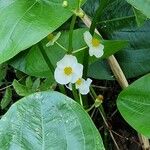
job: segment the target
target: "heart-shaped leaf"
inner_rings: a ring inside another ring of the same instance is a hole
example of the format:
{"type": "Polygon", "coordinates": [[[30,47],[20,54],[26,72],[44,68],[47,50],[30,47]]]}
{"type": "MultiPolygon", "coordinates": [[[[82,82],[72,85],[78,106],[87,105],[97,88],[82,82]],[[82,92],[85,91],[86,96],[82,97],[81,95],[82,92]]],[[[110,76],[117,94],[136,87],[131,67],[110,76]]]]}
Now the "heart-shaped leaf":
{"type": "Polygon", "coordinates": [[[127,88],[121,92],[121,93],[118,98],[117,103],[118,108],[120,112],[127,122],[134,128],[139,132],[148,137],[149,139],[150,137],[150,74],[147,75],[136,81],[127,88]]]}
{"type": "Polygon", "coordinates": [[[99,133],[88,115],[82,108],[79,104],[64,95],[57,92],[42,92],[40,93],[36,93],[24,98],[13,104],[6,114],[4,115],[0,121],[0,146],[1,150],[10,150],[19,149],[28,150],[26,149],[37,150],[71,150],[104,150],[104,147],[99,133]]]}

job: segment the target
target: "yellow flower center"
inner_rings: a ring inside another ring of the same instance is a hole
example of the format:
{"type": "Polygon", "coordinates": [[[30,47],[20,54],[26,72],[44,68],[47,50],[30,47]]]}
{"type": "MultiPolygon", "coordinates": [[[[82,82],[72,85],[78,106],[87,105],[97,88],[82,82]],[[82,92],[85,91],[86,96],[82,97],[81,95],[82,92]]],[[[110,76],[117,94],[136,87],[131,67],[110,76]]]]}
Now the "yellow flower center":
{"type": "Polygon", "coordinates": [[[98,39],[94,38],[93,37],[92,42],[93,47],[98,47],[100,45],[100,41],[98,39]]]}
{"type": "Polygon", "coordinates": [[[71,75],[73,72],[72,68],[70,67],[65,67],[64,70],[65,75],[71,75]]]}
{"type": "Polygon", "coordinates": [[[47,38],[49,41],[53,40],[54,36],[53,34],[49,34],[47,37],[47,38]]]}
{"type": "Polygon", "coordinates": [[[81,85],[82,81],[82,79],[78,79],[76,82],[77,85],[81,85]]]}

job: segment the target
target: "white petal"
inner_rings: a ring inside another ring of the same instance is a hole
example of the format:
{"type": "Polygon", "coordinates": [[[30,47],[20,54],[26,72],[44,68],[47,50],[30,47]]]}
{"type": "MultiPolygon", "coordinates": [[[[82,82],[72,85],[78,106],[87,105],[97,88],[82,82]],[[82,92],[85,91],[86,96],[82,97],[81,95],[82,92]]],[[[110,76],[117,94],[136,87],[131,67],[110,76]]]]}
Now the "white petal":
{"type": "Polygon", "coordinates": [[[57,62],[57,66],[60,68],[63,68],[69,66],[71,67],[75,65],[76,63],[77,65],[77,60],[75,56],[71,55],[65,55],[61,60],[57,62]]]}
{"type": "Polygon", "coordinates": [[[90,47],[89,50],[89,55],[92,56],[93,56],[95,52],[94,53],[95,49],[96,48],[90,47]]]}
{"type": "Polygon", "coordinates": [[[74,65],[73,71],[74,69],[73,77],[72,75],[71,83],[75,83],[78,79],[82,77],[83,73],[83,65],[78,63],[75,67],[74,65]]]}
{"type": "Polygon", "coordinates": [[[88,86],[83,87],[85,88],[81,87],[79,88],[79,92],[83,95],[85,95],[89,93],[89,91],[90,91],[88,86]]]}
{"type": "Polygon", "coordinates": [[[92,82],[92,80],[88,78],[85,82],[85,79],[83,83],[79,88],[79,92],[83,95],[84,95],[88,94],[90,90],[90,86],[92,82]]]}
{"type": "Polygon", "coordinates": [[[67,88],[72,91],[72,83],[67,84],[69,85],[65,85],[66,87],[67,88]]]}
{"type": "Polygon", "coordinates": [[[85,81],[88,86],[90,86],[92,82],[93,81],[89,78],[88,77],[86,81],[85,81]]]}
{"type": "Polygon", "coordinates": [[[104,50],[104,46],[101,44],[97,47],[90,47],[89,51],[89,55],[92,56],[94,55],[96,58],[100,58],[104,53],[103,48],[104,50]]]}
{"type": "Polygon", "coordinates": [[[62,70],[57,67],[55,70],[54,75],[54,77],[56,81],[57,82],[64,85],[64,84],[68,84],[70,82],[71,78],[71,76],[66,76],[63,71],[64,70],[62,70]]]}
{"type": "Polygon", "coordinates": [[[82,84],[86,81],[82,78],[80,78],[81,80],[81,85],[75,84],[77,90],[78,88],[79,90],[80,86],[82,86],[82,84]]]}
{"type": "Polygon", "coordinates": [[[104,54],[103,48],[104,50],[104,47],[101,43],[99,47],[96,48],[98,49],[95,49],[95,54],[94,52],[95,57],[99,58],[102,57],[103,53],[104,54]]]}
{"type": "Polygon", "coordinates": [[[90,44],[92,40],[92,36],[89,31],[86,31],[84,34],[84,39],[87,45],[90,46],[92,44],[90,44]]]}

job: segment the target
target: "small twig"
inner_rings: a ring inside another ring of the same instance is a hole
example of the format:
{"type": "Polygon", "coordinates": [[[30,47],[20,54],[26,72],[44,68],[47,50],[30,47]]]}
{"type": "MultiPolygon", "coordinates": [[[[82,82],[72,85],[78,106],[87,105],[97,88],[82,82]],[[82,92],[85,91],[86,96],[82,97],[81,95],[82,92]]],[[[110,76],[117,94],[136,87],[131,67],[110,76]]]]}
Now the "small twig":
{"type": "MultiPolygon", "coordinates": [[[[13,86],[13,84],[9,84],[11,85],[5,86],[5,87],[0,89],[0,91],[2,91],[12,86],[13,86]]],[[[28,75],[26,75],[24,76],[17,81],[20,81],[28,75]]]]}
{"type": "Polygon", "coordinates": [[[111,88],[112,87],[107,87],[94,85],[90,85],[93,87],[98,88],[102,90],[110,90],[111,88]]]}
{"type": "Polygon", "coordinates": [[[119,134],[113,130],[111,130],[113,133],[119,137],[128,141],[131,141],[139,145],[140,147],[140,143],[135,140],[132,139],[119,134]]]}
{"type": "Polygon", "coordinates": [[[120,149],[112,133],[106,120],[105,117],[104,117],[102,112],[100,111],[102,117],[107,128],[114,143],[117,149],[117,150],[121,150],[120,149]]]}

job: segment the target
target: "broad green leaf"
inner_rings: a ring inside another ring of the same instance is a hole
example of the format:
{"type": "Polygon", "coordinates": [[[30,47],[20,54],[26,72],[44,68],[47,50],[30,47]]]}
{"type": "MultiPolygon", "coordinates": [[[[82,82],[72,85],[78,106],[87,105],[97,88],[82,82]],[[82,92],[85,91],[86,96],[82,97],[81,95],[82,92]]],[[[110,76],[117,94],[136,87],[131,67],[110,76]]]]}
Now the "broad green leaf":
{"type": "Polygon", "coordinates": [[[145,15],[149,18],[150,18],[150,0],[125,0],[137,9],[139,10],[145,15]]]}
{"type": "Polygon", "coordinates": [[[31,77],[32,76],[29,76],[27,77],[25,83],[26,81],[26,86],[27,88],[31,88],[33,84],[31,77]]]}
{"type": "Polygon", "coordinates": [[[100,0],[87,0],[84,6],[83,5],[83,10],[84,10],[86,14],[92,17],[94,17],[96,11],[100,3],[100,0]]]}
{"type": "Polygon", "coordinates": [[[40,86],[40,78],[37,78],[34,82],[32,86],[32,88],[35,92],[40,86]]]}
{"type": "Polygon", "coordinates": [[[99,133],[88,115],[79,104],[64,95],[57,92],[40,92],[42,93],[37,93],[24,98],[15,103],[2,118],[0,121],[0,144],[1,150],[12,150],[16,149],[29,150],[68,150],[105,150],[99,133]]]}
{"type": "Polygon", "coordinates": [[[9,0],[1,0],[0,3],[0,57],[0,64],[8,60],[13,57],[21,51],[33,45],[38,42],[50,33],[57,29],[60,26],[73,14],[73,12],[77,7],[77,1],[68,0],[68,7],[65,7],[67,8],[62,7],[62,0],[9,0]]]}
{"type": "Polygon", "coordinates": [[[106,9],[106,12],[103,13],[102,20],[99,21],[99,28],[104,38],[111,39],[115,40],[120,39],[129,41],[129,45],[121,51],[117,53],[116,57],[127,78],[137,77],[138,76],[143,75],[149,72],[150,72],[150,60],[149,62],[150,54],[150,33],[149,35],[150,30],[149,25],[150,27],[150,21],[147,20],[143,26],[139,27],[137,27],[135,15],[134,15],[132,7],[125,3],[125,1],[121,0],[116,0],[109,4],[106,9]],[[104,19],[107,18],[109,19],[104,19]]]}
{"type": "Polygon", "coordinates": [[[12,92],[11,88],[7,88],[5,92],[4,96],[1,101],[1,109],[4,109],[8,106],[12,99],[12,92]]]}
{"type": "Polygon", "coordinates": [[[139,27],[142,26],[147,19],[147,17],[138,10],[135,8],[133,8],[136,19],[137,24],[139,27]]]}
{"type": "Polygon", "coordinates": [[[24,85],[23,85],[16,80],[13,81],[13,86],[16,92],[19,96],[25,96],[29,95],[34,92],[36,91],[32,91],[31,88],[30,86],[30,88],[24,85]]]}
{"type": "Polygon", "coordinates": [[[88,73],[89,77],[96,78],[94,79],[107,80],[114,80],[114,78],[108,65],[106,61],[97,61],[93,63],[89,66],[89,72],[88,73]]]}
{"type": "Polygon", "coordinates": [[[141,133],[149,138],[150,138],[150,99],[150,74],[149,74],[145,76],[136,81],[127,88],[121,92],[118,98],[117,103],[118,108],[120,112],[126,121],[135,129],[140,133],[141,133]]]}
{"type": "MultiPolygon", "coordinates": [[[[38,45],[33,46],[29,52],[25,53],[23,53],[20,57],[20,55],[14,59],[11,63],[11,65],[15,68],[24,72],[30,75],[40,77],[48,77],[53,79],[53,74],[48,67],[39,49],[38,45]]],[[[83,38],[83,34],[86,30],[87,32],[87,28],[82,28],[80,29],[74,30],[73,42],[73,46],[74,50],[73,53],[77,58],[80,63],[83,63],[83,59],[84,51],[87,50],[88,53],[88,49],[87,49],[77,50],[86,47],[86,46],[85,42],[83,38]]],[[[47,39],[44,39],[42,42],[44,48],[50,60],[54,67],[55,68],[56,66],[56,64],[66,53],[67,52],[56,44],[54,46],[48,47],[45,46],[48,41],[47,39]]],[[[118,51],[127,45],[127,42],[125,41],[115,40],[109,41],[110,40],[106,40],[102,41],[105,46],[104,52],[105,51],[103,58],[107,57],[118,51]]],[[[57,42],[67,49],[68,47],[68,32],[63,32],[57,42]]],[[[97,61],[98,60],[94,57],[91,57],[90,59],[90,63],[97,61]]]]}

